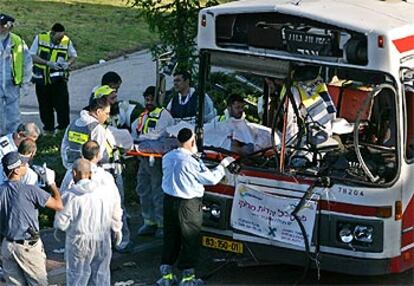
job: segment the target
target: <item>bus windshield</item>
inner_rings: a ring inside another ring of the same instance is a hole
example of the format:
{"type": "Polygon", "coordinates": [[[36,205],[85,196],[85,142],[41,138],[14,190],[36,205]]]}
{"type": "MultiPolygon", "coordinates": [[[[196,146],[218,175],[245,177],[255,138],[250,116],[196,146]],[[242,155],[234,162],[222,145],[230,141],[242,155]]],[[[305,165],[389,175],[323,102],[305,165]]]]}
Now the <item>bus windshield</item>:
{"type": "Polygon", "coordinates": [[[254,57],[221,52],[203,52],[208,58],[208,65],[201,65],[205,72],[201,71],[205,94],[217,100],[218,117],[212,122],[204,124],[204,149],[209,150],[216,150],[236,153],[240,158],[242,167],[268,170],[282,174],[312,176],[325,176],[358,184],[377,185],[391,182],[397,177],[398,167],[396,89],[394,79],[385,73],[312,63],[254,57]]]}

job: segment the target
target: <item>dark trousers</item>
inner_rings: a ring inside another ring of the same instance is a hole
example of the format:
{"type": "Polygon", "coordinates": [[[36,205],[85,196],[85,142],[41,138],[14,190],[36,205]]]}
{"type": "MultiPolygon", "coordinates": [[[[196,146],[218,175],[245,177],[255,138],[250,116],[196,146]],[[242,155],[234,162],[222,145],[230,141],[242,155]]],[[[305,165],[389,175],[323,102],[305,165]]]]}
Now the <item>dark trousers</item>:
{"type": "Polygon", "coordinates": [[[69,124],[70,120],[69,113],[70,109],[69,104],[69,96],[67,84],[66,80],[62,80],[51,83],[50,85],[36,84],[36,93],[38,101],[39,107],[39,111],[41,120],[44,126],[43,129],[47,131],[53,131],[55,127],[54,111],[56,111],[58,124],[57,129],[64,130],[69,124]]]}
{"type": "Polygon", "coordinates": [[[172,265],[179,259],[177,267],[181,270],[195,267],[199,256],[200,246],[200,234],[202,223],[202,198],[184,199],[178,198],[164,194],[164,241],[161,265],[162,264],[172,265]]]}

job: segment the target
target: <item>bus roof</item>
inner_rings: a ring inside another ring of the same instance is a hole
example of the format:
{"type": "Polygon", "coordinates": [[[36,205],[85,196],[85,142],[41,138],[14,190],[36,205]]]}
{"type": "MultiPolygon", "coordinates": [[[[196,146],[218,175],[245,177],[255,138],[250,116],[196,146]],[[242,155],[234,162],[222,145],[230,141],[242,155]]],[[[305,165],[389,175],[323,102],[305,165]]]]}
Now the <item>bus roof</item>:
{"type": "Polygon", "coordinates": [[[364,33],[371,33],[374,31],[381,34],[393,34],[391,31],[395,29],[411,26],[411,34],[414,34],[414,0],[401,1],[359,0],[264,0],[242,0],[232,2],[225,4],[208,8],[206,9],[215,14],[224,14],[272,12],[277,12],[309,18],[325,23],[339,26],[364,33]]]}

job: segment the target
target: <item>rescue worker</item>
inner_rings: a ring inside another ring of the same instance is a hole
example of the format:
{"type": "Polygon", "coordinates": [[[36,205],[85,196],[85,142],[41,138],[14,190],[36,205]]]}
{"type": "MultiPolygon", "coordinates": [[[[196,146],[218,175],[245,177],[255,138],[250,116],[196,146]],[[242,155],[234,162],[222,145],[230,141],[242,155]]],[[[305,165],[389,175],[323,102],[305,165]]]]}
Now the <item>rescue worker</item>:
{"type": "MultiPolygon", "coordinates": [[[[332,134],[332,124],[336,117],[336,108],[330,96],[326,85],[323,81],[319,74],[320,70],[319,66],[305,65],[306,66],[298,65],[294,71],[293,76],[293,81],[290,90],[292,94],[294,102],[289,100],[288,107],[285,112],[288,112],[286,125],[285,142],[286,145],[295,145],[296,147],[289,158],[289,163],[292,167],[301,168],[316,164],[315,159],[317,156],[316,146],[327,141],[332,134]],[[294,106],[295,104],[298,115],[296,114],[294,106]]],[[[287,91],[286,86],[283,86],[280,95],[282,99],[285,96],[287,91]]]]}
{"type": "Polygon", "coordinates": [[[75,285],[79,286],[96,285],[111,285],[110,280],[110,262],[112,254],[111,247],[111,229],[115,235],[115,244],[118,245],[122,242],[122,211],[120,207],[120,198],[118,192],[104,184],[99,184],[98,181],[91,179],[92,174],[91,163],[87,160],[82,158],[76,160],[73,165],[72,173],[75,184],[62,195],[65,202],[65,208],[61,211],[56,213],[55,217],[54,226],[59,229],[66,232],[65,247],[66,273],[66,285],[75,285]]]}
{"type": "MultiPolygon", "coordinates": [[[[297,122],[300,120],[307,124],[312,124],[316,129],[321,128],[328,136],[332,135],[332,122],[336,117],[336,109],[330,96],[326,85],[319,76],[319,66],[298,66],[295,71],[293,78],[294,80],[291,87],[291,91],[295,100],[295,103],[298,108],[301,119],[298,119],[295,113],[291,102],[289,103],[288,112],[288,117],[286,141],[289,145],[289,141],[297,135],[299,131],[297,122]]],[[[281,91],[281,98],[286,94],[286,87],[284,86],[281,91]]],[[[302,138],[298,138],[298,140],[302,140],[302,138]]]]}
{"type": "MultiPolygon", "coordinates": [[[[194,124],[195,122],[198,106],[198,93],[194,88],[190,86],[190,80],[191,76],[189,72],[183,71],[179,71],[174,74],[174,88],[175,92],[172,98],[169,102],[167,106],[167,110],[169,110],[172,116],[172,117],[176,119],[176,124],[182,120],[194,124]]],[[[216,115],[216,111],[214,107],[213,102],[210,97],[206,93],[204,104],[205,109],[204,122],[208,122],[214,119],[216,115]]]]}
{"type": "MultiPolygon", "coordinates": [[[[118,192],[118,190],[113,177],[110,173],[106,171],[101,167],[99,165],[101,158],[99,154],[100,147],[98,143],[94,140],[90,140],[82,145],[82,157],[87,160],[91,163],[92,180],[96,181],[100,184],[103,184],[114,189],[118,192]]],[[[61,184],[60,189],[61,193],[69,189],[73,186],[74,182],[72,174],[72,170],[67,170],[67,171],[61,184]]]]}
{"type": "MultiPolygon", "coordinates": [[[[218,121],[221,122],[228,121],[232,123],[237,123],[231,125],[234,127],[245,128],[245,132],[251,132],[247,128],[248,128],[246,124],[243,124],[246,120],[245,117],[244,108],[246,103],[243,97],[237,94],[231,94],[228,99],[226,112],[222,115],[218,117],[218,121]],[[243,125],[237,124],[239,121],[243,125]]],[[[247,154],[254,152],[254,143],[245,143],[235,138],[231,138],[231,143],[230,150],[234,152],[242,155],[247,154]]]]}
{"type": "Polygon", "coordinates": [[[81,146],[89,140],[96,140],[100,147],[99,153],[106,164],[112,156],[112,148],[110,140],[110,135],[104,124],[108,120],[110,112],[110,104],[107,98],[98,98],[93,100],[89,107],[89,111],[85,110],[82,110],[78,119],[73,120],[66,130],[61,146],[61,154],[63,165],[67,170],[71,169],[73,162],[77,159],[81,157],[81,146]]]}
{"type": "Polygon", "coordinates": [[[226,168],[234,161],[234,157],[225,157],[218,166],[212,170],[208,169],[202,162],[194,156],[197,152],[197,148],[194,134],[189,128],[182,128],[179,132],[177,137],[180,147],[167,153],[162,160],[163,175],[162,182],[162,188],[164,192],[164,242],[160,269],[162,276],[156,283],[163,286],[174,285],[176,282],[172,267],[179,257],[178,267],[182,272],[182,277],[180,285],[184,286],[199,285],[203,284],[202,280],[195,278],[194,268],[199,255],[200,234],[202,222],[202,198],[204,194],[204,185],[215,185],[224,177],[226,168]]]}
{"type": "Polygon", "coordinates": [[[70,122],[70,117],[69,96],[67,83],[69,76],[69,71],[75,62],[77,57],[77,53],[70,38],[65,33],[65,28],[61,23],[56,23],[52,26],[51,31],[41,33],[35,37],[32,45],[30,51],[32,55],[34,64],[33,69],[33,81],[35,82],[40,116],[45,134],[53,135],[55,131],[54,111],[56,111],[58,125],[56,127],[58,131],[64,131],[70,122]]]}
{"type": "MultiPolygon", "coordinates": [[[[100,164],[104,169],[111,173],[114,178],[120,194],[123,211],[123,241],[116,249],[120,251],[129,250],[130,234],[127,222],[127,215],[124,203],[124,193],[122,175],[122,168],[117,147],[128,149],[132,146],[132,139],[128,131],[123,132],[114,128],[106,127],[105,124],[109,118],[110,114],[110,100],[106,96],[93,99],[87,110],[82,110],[79,118],[71,122],[66,131],[61,146],[61,155],[63,163],[66,169],[70,169],[73,161],[81,157],[81,149],[83,144],[90,140],[94,140],[98,142],[100,148],[99,155],[101,159],[100,164]],[[120,140],[119,137],[124,137],[125,133],[127,136],[126,140],[120,140]],[[125,144],[119,141],[127,141],[125,144]]],[[[113,90],[108,86],[105,86],[109,95],[113,90]]]]}
{"type": "Polygon", "coordinates": [[[30,91],[30,83],[32,75],[32,60],[27,46],[23,39],[19,36],[11,32],[13,28],[15,19],[5,14],[0,14],[0,136],[14,132],[21,121],[20,116],[20,96],[28,95],[30,91]]]}
{"type": "Polygon", "coordinates": [[[131,125],[139,116],[143,112],[144,108],[140,103],[134,101],[120,100],[119,102],[117,93],[122,83],[122,78],[115,72],[111,71],[106,73],[102,77],[101,82],[101,86],[94,87],[90,99],[102,96],[106,96],[110,97],[111,105],[111,116],[109,122],[110,125],[117,128],[125,128],[131,131],[132,129],[131,125]],[[114,90],[113,94],[105,94],[105,90],[99,90],[103,86],[108,86],[114,90]]]}
{"type": "MultiPolygon", "coordinates": [[[[8,153],[18,150],[19,145],[26,139],[31,139],[36,142],[40,134],[40,130],[38,126],[32,122],[23,124],[19,124],[15,131],[15,132],[9,134],[0,138],[0,159],[8,153]]],[[[0,184],[5,180],[4,174],[0,164],[0,184]]]]}
{"type": "MultiPolygon", "coordinates": [[[[137,185],[136,190],[140,200],[141,212],[144,222],[138,231],[138,235],[154,235],[158,238],[163,238],[163,205],[162,207],[163,194],[161,186],[162,180],[162,173],[161,158],[155,158],[151,156],[149,157],[140,157],[137,178],[137,185]]],[[[136,135],[138,135],[137,140],[150,139],[157,139],[165,130],[165,128],[174,124],[174,120],[166,108],[158,107],[155,101],[155,86],[150,86],[144,92],[143,96],[145,100],[145,110],[140,116],[137,121],[136,135]]]]}
{"type": "Polygon", "coordinates": [[[44,207],[58,211],[63,209],[63,206],[59,191],[55,183],[55,172],[46,168],[44,179],[51,191],[51,194],[35,186],[27,185],[21,182],[21,179],[25,174],[27,170],[27,158],[19,155],[19,153],[14,151],[7,154],[2,158],[2,163],[7,179],[0,187],[0,228],[3,239],[1,252],[4,271],[7,285],[40,285],[44,286],[48,285],[46,267],[46,258],[42,242],[39,233],[38,207],[44,207]]]}

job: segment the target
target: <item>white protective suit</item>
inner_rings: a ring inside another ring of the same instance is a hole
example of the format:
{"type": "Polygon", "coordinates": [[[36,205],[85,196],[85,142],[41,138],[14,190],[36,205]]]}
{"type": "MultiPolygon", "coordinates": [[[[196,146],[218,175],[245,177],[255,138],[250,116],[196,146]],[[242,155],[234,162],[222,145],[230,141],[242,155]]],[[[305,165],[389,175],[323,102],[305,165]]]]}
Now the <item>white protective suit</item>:
{"type": "MultiPolygon", "coordinates": [[[[110,173],[104,170],[103,168],[96,165],[91,162],[92,179],[91,177],[91,179],[99,184],[105,185],[106,188],[111,188],[113,192],[118,192],[118,190],[113,177],[110,173]]],[[[74,183],[72,174],[72,170],[67,170],[65,175],[62,181],[59,189],[62,194],[69,189],[73,187],[75,183],[74,183]]]]}
{"type": "MultiPolygon", "coordinates": [[[[101,157],[105,151],[105,143],[107,139],[109,133],[103,125],[99,124],[91,131],[90,139],[97,141],[100,147],[99,153],[101,157]]],[[[72,164],[67,161],[67,153],[69,148],[68,137],[68,132],[69,126],[66,130],[61,146],[61,155],[63,164],[68,171],[72,168],[72,164]]],[[[88,111],[82,110],[80,113],[80,117],[75,121],[75,125],[80,126],[86,126],[90,124],[99,121],[95,117],[91,116],[88,111]]]]}
{"type": "Polygon", "coordinates": [[[89,180],[85,179],[78,182],[71,188],[64,193],[62,197],[65,203],[65,209],[56,213],[54,225],[57,228],[66,232],[65,254],[66,266],[66,281],[67,285],[74,285],[81,286],[91,285],[110,286],[110,262],[112,254],[111,249],[111,229],[115,232],[119,232],[122,227],[122,210],[120,206],[120,198],[116,189],[110,186],[100,184],[93,180],[89,180]]]}
{"type": "Polygon", "coordinates": [[[27,46],[24,42],[24,63],[23,82],[21,86],[17,86],[13,83],[12,72],[12,65],[11,44],[10,35],[5,39],[0,41],[0,135],[2,135],[14,132],[21,121],[20,114],[20,95],[26,95],[29,91],[30,82],[32,74],[32,59],[27,46]]]}
{"type": "MultiPolygon", "coordinates": [[[[252,151],[258,151],[272,146],[271,133],[271,128],[258,124],[249,122],[243,117],[239,119],[229,117],[223,121],[214,121],[204,125],[204,146],[209,146],[220,147],[231,151],[231,143],[233,139],[246,144],[253,144],[254,150],[252,151]]],[[[280,144],[279,136],[275,133],[275,144],[276,146],[280,144]]]]}

